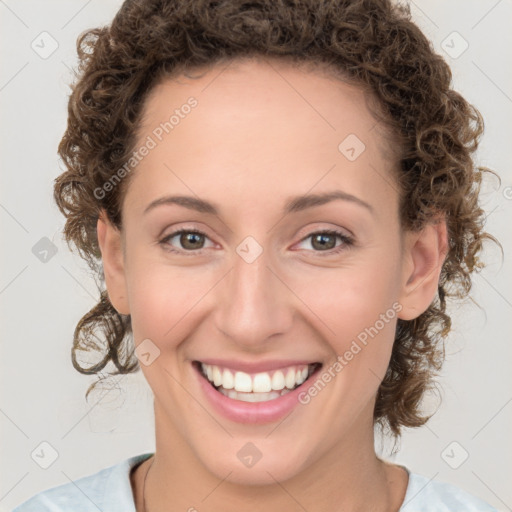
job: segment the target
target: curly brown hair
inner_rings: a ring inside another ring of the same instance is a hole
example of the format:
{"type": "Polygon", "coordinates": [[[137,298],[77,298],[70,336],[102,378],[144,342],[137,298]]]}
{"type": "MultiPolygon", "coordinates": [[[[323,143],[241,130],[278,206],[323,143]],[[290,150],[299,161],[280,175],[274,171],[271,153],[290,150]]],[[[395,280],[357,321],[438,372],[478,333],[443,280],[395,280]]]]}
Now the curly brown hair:
{"type": "Polygon", "coordinates": [[[374,412],[374,424],[386,427],[397,438],[402,428],[422,426],[432,415],[421,416],[421,401],[427,391],[437,389],[433,379],[445,360],[444,341],[452,325],[446,310],[446,298],[465,299],[471,290],[471,273],[484,267],[478,258],[484,239],[496,239],[483,231],[484,213],[478,202],[482,173],[492,170],[475,166],[472,157],[484,128],[480,113],[451,87],[451,69],[412,20],[409,7],[386,0],[238,0],[125,0],[110,26],[88,29],[77,38],[78,78],[71,87],[68,109],[68,125],[57,151],[68,169],[55,180],[54,199],[67,220],[63,231],[69,247],[73,243],[100,281],[100,301],[77,324],[71,353],[74,367],[84,374],[100,374],[110,360],[115,366],[111,375],[129,373],[140,369],[134,350],[130,316],[119,314],[111,304],[105,287],[96,227],[101,209],[113,224],[121,230],[121,205],[132,174],[99,198],[96,193],[133,154],[145,100],[154,86],[164,79],[188,71],[251,56],[280,59],[324,67],[369,92],[383,123],[391,129],[399,154],[396,184],[400,194],[400,217],[402,228],[416,231],[442,211],[447,221],[449,247],[439,280],[437,296],[427,310],[413,321],[398,320],[390,364],[378,392],[374,412]],[[93,365],[81,365],[76,358],[79,350],[102,358],[93,365]]]}

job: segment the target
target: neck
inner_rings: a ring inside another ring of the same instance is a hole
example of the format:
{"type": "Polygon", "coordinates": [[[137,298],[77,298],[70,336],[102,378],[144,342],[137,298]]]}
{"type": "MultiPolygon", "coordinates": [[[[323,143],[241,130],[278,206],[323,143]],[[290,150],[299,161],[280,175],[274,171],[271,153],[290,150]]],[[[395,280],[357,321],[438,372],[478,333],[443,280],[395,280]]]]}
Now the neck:
{"type": "Polygon", "coordinates": [[[186,442],[158,410],[155,401],[156,443],[155,456],[144,462],[133,483],[137,512],[166,512],[189,510],[237,512],[246,509],[249,502],[251,512],[275,512],[285,510],[292,512],[343,510],[347,512],[397,512],[402,504],[407,485],[407,476],[404,470],[377,458],[374,449],[373,427],[366,432],[328,449],[304,470],[285,480],[279,481],[273,478],[271,483],[256,485],[241,484],[233,481],[233,471],[227,468],[220,477],[215,475],[199,461],[186,442]],[[142,489],[144,479],[150,466],[151,470],[145,484],[145,511],[143,502],[142,489]]]}

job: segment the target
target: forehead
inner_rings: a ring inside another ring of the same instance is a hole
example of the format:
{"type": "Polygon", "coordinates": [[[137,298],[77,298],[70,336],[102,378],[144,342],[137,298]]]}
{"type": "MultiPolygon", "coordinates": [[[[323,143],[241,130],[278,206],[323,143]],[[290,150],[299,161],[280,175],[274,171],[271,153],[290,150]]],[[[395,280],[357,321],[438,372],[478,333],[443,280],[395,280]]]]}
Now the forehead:
{"type": "Polygon", "coordinates": [[[370,197],[378,186],[386,188],[386,181],[377,177],[389,173],[394,163],[386,149],[387,141],[380,126],[367,107],[363,91],[324,73],[301,68],[279,61],[248,59],[215,66],[207,70],[164,80],[154,87],[146,100],[143,117],[139,129],[139,146],[146,144],[152,146],[138,165],[126,199],[140,208],[163,192],[192,193],[200,197],[232,199],[247,205],[266,205],[285,196],[327,191],[338,188],[355,195],[370,197]]]}

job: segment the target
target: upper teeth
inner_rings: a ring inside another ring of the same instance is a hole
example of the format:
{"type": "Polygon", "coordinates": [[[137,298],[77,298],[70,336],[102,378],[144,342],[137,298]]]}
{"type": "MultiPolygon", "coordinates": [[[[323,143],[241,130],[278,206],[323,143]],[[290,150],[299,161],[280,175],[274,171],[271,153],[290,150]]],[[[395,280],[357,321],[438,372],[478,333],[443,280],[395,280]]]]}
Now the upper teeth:
{"type": "Polygon", "coordinates": [[[216,386],[221,386],[226,389],[233,389],[239,392],[269,392],[273,390],[279,391],[285,388],[292,389],[297,385],[301,384],[307,379],[309,371],[309,365],[292,366],[269,372],[261,372],[253,375],[240,371],[233,371],[213,365],[201,363],[201,367],[208,380],[216,386]]]}

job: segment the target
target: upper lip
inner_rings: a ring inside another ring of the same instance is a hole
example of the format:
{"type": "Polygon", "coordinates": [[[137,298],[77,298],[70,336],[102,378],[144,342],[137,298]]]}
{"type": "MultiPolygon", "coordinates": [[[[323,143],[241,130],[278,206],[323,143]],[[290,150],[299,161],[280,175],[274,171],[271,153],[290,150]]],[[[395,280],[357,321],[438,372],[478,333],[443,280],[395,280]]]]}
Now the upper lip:
{"type": "Polygon", "coordinates": [[[198,360],[199,363],[203,363],[209,365],[213,365],[238,371],[242,371],[248,373],[253,373],[264,372],[292,366],[308,365],[317,363],[320,364],[319,361],[311,360],[300,360],[296,359],[292,360],[271,360],[255,362],[251,362],[238,360],[232,360],[213,358],[204,359],[198,360]]]}

